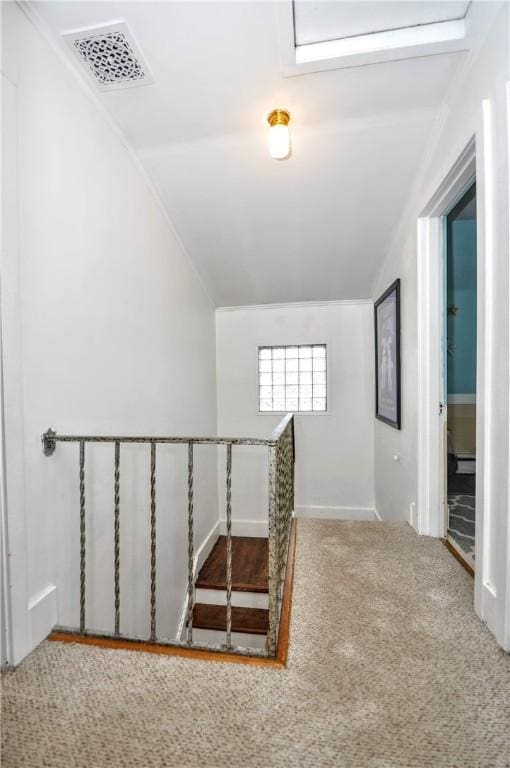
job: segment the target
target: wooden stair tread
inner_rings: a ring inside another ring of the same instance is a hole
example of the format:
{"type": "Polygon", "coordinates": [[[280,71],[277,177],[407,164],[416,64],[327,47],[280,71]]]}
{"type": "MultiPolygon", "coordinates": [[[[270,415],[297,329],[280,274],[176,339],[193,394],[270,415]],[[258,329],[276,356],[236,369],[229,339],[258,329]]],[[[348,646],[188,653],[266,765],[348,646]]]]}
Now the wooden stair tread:
{"type": "MultiPolygon", "coordinates": [[[[233,632],[263,635],[267,634],[268,628],[268,609],[263,609],[240,607],[232,607],[232,612],[231,616],[232,620],[231,628],[233,632]]],[[[202,629],[226,631],[226,606],[198,603],[194,605],[193,614],[193,627],[197,629],[202,629]]]]}
{"type": "MultiPolygon", "coordinates": [[[[268,593],[268,539],[259,537],[244,537],[232,536],[232,590],[237,591],[242,591],[268,593]]],[[[196,588],[226,590],[226,536],[219,536],[211,552],[200,570],[196,583],[196,588]]]]}

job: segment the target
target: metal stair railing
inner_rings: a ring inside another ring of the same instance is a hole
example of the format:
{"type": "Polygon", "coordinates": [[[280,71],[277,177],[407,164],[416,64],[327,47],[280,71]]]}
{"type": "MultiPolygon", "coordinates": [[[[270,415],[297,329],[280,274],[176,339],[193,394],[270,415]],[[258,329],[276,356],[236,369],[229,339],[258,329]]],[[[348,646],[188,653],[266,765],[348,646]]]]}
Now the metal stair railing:
{"type": "Polygon", "coordinates": [[[121,600],[120,587],[120,466],[122,444],[150,444],[149,468],[150,476],[150,496],[148,500],[150,535],[150,591],[148,596],[150,608],[150,631],[145,642],[182,647],[190,647],[253,656],[275,657],[277,648],[280,610],[294,504],[294,475],[295,447],[293,414],[286,414],[269,439],[253,438],[134,436],[61,435],[50,429],[42,436],[43,453],[48,457],[53,455],[58,443],[77,443],[79,447],[78,481],[79,485],[79,627],[55,627],[57,631],[78,635],[127,640],[135,639],[120,633],[121,600]],[[265,446],[268,451],[268,483],[269,487],[268,518],[269,560],[268,564],[269,622],[266,647],[263,651],[235,646],[231,642],[232,624],[232,455],[234,446],[265,446]],[[194,445],[226,445],[225,483],[226,489],[226,640],[224,645],[197,643],[193,638],[194,578],[194,445]],[[156,548],[156,494],[157,446],[161,444],[181,444],[187,446],[188,456],[187,486],[188,572],[186,623],[186,640],[163,640],[158,638],[156,622],[156,579],[157,571],[156,548]],[[87,552],[86,523],[86,444],[109,443],[114,446],[113,467],[114,586],[114,633],[87,631],[86,612],[86,556],[87,552]]]}

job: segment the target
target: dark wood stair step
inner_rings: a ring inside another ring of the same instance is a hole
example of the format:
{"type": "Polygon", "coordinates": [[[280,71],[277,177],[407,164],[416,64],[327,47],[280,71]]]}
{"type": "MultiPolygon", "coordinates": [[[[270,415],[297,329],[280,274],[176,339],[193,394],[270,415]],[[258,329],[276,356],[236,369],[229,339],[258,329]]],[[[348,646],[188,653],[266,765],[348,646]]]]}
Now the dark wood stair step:
{"type": "MultiPolygon", "coordinates": [[[[232,589],[236,591],[243,591],[263,593],[268,593],[268,539],[259,537],[244,537],[232,536],[232,589]]],[[[211,552],[200,570],[195,586],[198,588],[226,590],[226,536],[219,536],[211,552]]]]}
{"type": "MultiPolygon", "coordinates": [[[[234,632],[262,635],[266,635],[268,630],[268,609],[263,609],[240,607],[232,607],[232,622],[231,627],[234,632]]],[[[198,603],[194,605],[193,614],[193,627],[199,629],[226,631],[226,606],[198,603]]]]}

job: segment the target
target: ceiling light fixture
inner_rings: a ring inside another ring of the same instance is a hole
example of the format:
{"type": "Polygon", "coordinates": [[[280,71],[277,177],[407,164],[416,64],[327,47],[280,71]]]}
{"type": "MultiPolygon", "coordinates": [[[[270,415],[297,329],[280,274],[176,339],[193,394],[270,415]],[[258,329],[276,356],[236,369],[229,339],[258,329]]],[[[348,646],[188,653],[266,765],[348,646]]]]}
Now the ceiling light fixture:
{"type": "Polygon", "coordinates": [[[290,114],[286,110],[280,109],[275,109],[269,114],[267,119],[270,127],[269,134],[269,151],[272,158],[281,160],[287,158],[290,153],[290,134],[289,130],[290,114]]]}

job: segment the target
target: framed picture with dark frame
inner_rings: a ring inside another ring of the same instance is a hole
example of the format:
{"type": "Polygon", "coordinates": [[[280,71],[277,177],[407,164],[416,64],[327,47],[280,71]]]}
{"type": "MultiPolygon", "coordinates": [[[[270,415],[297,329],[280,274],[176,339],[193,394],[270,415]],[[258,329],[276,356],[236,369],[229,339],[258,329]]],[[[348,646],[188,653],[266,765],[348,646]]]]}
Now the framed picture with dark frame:
{"type": "Polygon", "coordinates": [[[396,279],[389,287],[377,300],[374,305],[375,338],[376,418],[397,429],[401,429],[401,382],[400,327],[400,279],[396,279]]]}

